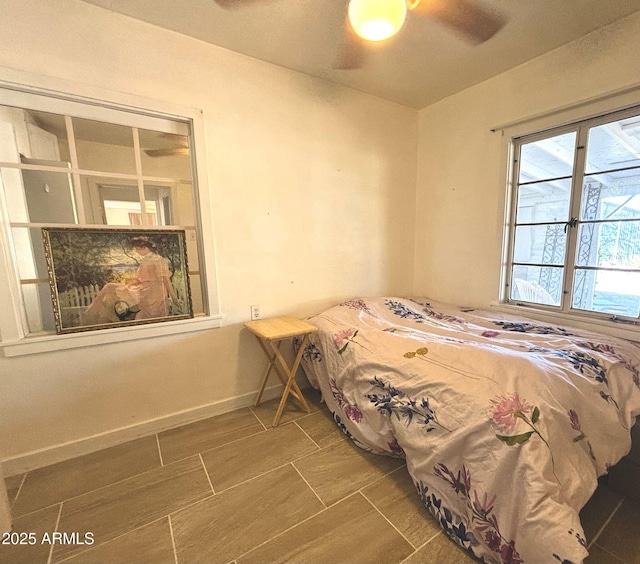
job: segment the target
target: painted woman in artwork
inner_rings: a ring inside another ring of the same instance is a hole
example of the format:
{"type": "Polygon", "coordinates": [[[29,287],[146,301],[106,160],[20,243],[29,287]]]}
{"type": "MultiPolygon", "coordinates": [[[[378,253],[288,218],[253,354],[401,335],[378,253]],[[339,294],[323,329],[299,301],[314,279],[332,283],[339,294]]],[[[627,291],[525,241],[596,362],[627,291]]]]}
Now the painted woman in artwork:
{"type": "Polygon", "coordinates": [[[131,247],[140,256],[139,265],[134,279],[127,284],[107,283],[101,290],[82,316],[82,324],[91,325],[123,321],[151,319],[169,316],[169,309],[167,301],[168,296],[176,306],[181,307],[182,302],[178,297],[171,281],[171,273],[168,260],[157,253],[155,247],[151,241],[145,237],[134,237],[131,241],[131,247]]]}

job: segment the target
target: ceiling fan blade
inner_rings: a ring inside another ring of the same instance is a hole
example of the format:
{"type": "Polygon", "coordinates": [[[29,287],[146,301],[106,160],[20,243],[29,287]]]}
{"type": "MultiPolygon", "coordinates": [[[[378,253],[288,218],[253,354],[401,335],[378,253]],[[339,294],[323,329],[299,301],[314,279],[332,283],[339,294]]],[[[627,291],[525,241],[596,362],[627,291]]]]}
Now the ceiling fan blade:
{"type": "Polygon", "coordinates": [[[417,13],[421,13],[446,26],[459,34],[472,43],[479,44],[491,38],[505,25],[506,21],[504,17],[484,9],[472,0],[420,0],[414,9],[417,13]]]}
{"type": "Polygon", "coordinates": [[[363,67],[365,56],[365,47],[362,41],[353,30],[348,21],[345,21],[345,26],[343,36],[343,44],[340,52],[333,65],[333,69],[344,70],[351,70],[363,67]]]}

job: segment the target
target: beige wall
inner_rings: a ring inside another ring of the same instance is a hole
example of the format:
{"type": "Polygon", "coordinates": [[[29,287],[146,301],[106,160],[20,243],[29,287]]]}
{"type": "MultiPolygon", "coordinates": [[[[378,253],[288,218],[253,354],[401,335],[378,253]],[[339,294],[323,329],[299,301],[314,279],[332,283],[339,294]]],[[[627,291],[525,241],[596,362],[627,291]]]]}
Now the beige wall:
{"type": "Polygon", "coordinates": [[[449,302],[485,306],[499,298],[502,238],[506,187],[506,141],[517,129],[520,134],[569,119],[591,115],[595,112],[616,108],[618,103],[640,103],[640,90],[617,100],[610,99],[509,128],[502,137],[501,132],[491,133],[492,127],[554,110],[640,83],[640,12],[630,17],[422,110],[419,115],[418,175],[415,288],[416,293],[449,302]]]}
{"type": "Polygon", "coordinates": [[[119,431],[140,425],[141,431],[162,424],[163,417],[202,415],[198,408],[226,400],[248,403],[254,395],[264,363],[255,342],[240,327],[248,318],[250,304],[261,304],[264,317],[282,314],[308,315],[353,295],[410,294],[413,282],[415,194],[417,141],[417,111],[225,51],[73,0],[0,0],[0,80],[34,76],[38,86],[84,93],[88,88],[125,93],[204,110],[214,239],[205,242],[215,246],[223,327],[215,330],[13,358],[0,358],[0,448],[7,467],[16,471],[20,464],[71,451],[57,448],[97,436],[104,444],[123,436],[119,431]],[[44,456],[29,458],[41,450],[44,456]]]}

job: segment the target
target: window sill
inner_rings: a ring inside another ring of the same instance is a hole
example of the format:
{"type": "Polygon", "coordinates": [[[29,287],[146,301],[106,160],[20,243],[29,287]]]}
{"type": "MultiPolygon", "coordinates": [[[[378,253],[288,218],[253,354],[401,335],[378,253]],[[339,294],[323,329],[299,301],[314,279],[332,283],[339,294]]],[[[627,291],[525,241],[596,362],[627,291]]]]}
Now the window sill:
{"type": "Polygon", "coordinates": [[[594,318],[575,314],[562,313],[532,306],[523,306],[499,302],[495,302],[491,304],[491,309],[513,315],[533,319],[544,322],[565,325],[589,331],[598,332],[607,335],[633,341],[640,342],[640,326],[622,323],[613,322],[607,319],[594,318]]]}
{"type": "Polygon", "coordinates": [[[98,345],[131,341],[139,339],[146,339],[155,337],[180,334],[221,327],[221,315],[213,316],[202,316],[189,319],[164,322],[151,324],[66,334],[62,335],[54,335],[50,334],[26,337],[22,339],[0,343],[0,347],[3,351],[5,357],[14,357],[98,345]]]}

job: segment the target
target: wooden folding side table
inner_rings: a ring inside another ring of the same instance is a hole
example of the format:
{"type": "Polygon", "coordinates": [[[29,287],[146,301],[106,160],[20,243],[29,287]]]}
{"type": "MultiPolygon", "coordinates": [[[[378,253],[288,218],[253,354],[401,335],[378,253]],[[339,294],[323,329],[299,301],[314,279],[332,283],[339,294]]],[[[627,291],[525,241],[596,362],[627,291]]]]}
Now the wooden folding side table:
{"type": "Polygon", "coordinates": [[[262,349],[269,360],[255,404],[257,407],[260,403],[272,369],[274,370],[285,387],[276,413],[273,426],[278,426],[289,393],[294,396],[309,414],[310,409],[298,385],[294,379],[310,334],[317,331],[316,327],[302,320],[289,316],[272,318],[250,321],[244,324],[256,337],[262,349]],[[285,359],[280,351],[280,347],[283,341],[301,336],[300,346],[292,366],[288,367],[285,359]],[[284,375],[276,364],[276,359],[280,364],[284,375]]]}

